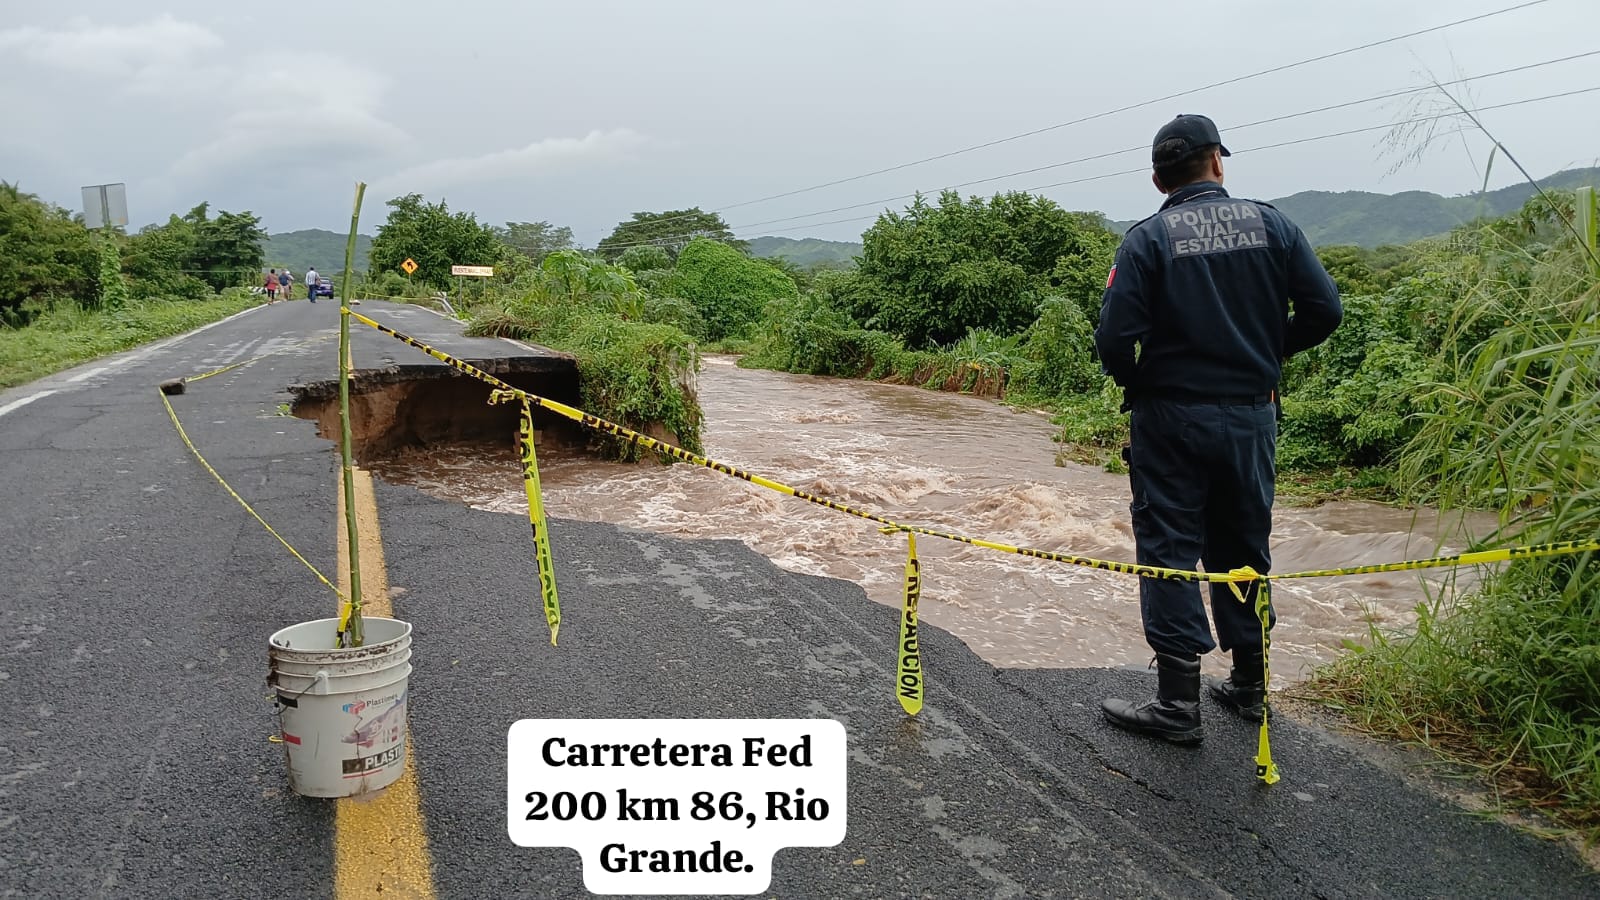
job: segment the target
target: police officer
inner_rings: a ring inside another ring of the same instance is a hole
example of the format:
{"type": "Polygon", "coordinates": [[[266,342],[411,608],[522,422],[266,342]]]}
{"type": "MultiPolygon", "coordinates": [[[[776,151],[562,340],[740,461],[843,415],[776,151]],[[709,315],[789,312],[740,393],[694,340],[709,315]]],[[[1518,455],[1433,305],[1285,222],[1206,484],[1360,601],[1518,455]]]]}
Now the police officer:
{"type": "MultiPolygon", "coordinates": [[[[1180,115],[1158,131],[1152,147],[1153,184],[1168,197],[1157,213],[1132,227],[1115,255],[1094,340],[1105,371],[1124,389],[1124,409],[1131,413],[1130,470],[1133,527],[1139,564],[1218,573],[1247,565],[1264,574],[1270,568],[1269,542],[1275,486],[1276,390],[1284,360],[1327,339],[1343,318],[1337,289],[1299,228],[1269,204],[1230,197],[1223,185],[1223,158],[1230,156],[1213,122],[1203,115],[1180,115]]],[[[1140,578],[1140,604],[1146,639],[1157,655],[1157,696],[1140,704],[1112,698],[1103,701],[1103,714],[1114,725],[1182,744],[1201,741],[1199,656],[1216,648],[1196,582],[1140,578]]],[[[1225,583],[1210,585],[1217,641],[1233,657],[1230,678],[1210,688],[1217,702],[1259,722],[1264,710],[1264,665],[1260,623],[1253,609],[1261,582],[1250,582],[1242,605],[1225,583]]]]}

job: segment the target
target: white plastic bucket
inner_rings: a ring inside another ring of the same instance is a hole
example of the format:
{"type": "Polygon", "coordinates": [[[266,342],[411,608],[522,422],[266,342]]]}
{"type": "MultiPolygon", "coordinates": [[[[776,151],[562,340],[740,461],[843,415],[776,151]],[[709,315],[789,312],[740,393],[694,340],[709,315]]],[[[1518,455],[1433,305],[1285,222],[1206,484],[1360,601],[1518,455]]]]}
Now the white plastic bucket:
{"type": "Polygon", "coordinates": [[[270,684],[275,692],[291,790],[304,796],[329,798],[351,796],[383,788],[398,780],[404,769],[411,624],[396,619],[363,617],[365,645],[358,648],[336,648],[337,619],[323,619],[291,626],[274,633],[269,640],[270,684]]]}

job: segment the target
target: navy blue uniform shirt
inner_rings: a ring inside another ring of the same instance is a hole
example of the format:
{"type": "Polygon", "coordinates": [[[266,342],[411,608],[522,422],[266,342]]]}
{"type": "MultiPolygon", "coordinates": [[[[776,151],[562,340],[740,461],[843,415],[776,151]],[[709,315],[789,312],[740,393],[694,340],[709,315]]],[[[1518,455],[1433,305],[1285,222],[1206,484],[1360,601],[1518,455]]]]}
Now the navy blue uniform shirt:
{"type": "Polygon", "coordinates": [[[1326,339],[1343,319],[1336,284],[1322,266],[1300,228],[1268,203],[1231,198],[1219,183],[1201,182],[1174,191],[1158,213],[1131,227],[1120,246],[1105,290],[1095,344],[1105,370],[1124,390],[1129,401],[1141,396],[1196,400],[1266,397],[1277,388],[1283,360],[1326,339]]]}

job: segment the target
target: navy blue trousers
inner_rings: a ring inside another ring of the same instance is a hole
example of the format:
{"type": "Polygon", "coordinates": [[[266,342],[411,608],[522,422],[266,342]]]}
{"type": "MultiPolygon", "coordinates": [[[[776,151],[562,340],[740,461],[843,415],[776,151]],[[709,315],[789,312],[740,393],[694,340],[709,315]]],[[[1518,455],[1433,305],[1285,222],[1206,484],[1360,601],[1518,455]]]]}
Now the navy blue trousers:
{"type": "MultiPolygon", "coordinates": [[[[1275,492],[1276,409],[1271,402],[1232,404],[1139,399],[1132,406],[1129,464],[1133,501],[1130,508],[1139,564],[1191,570],[1202,562],[1207,573],[1221,573],[1247,565],[1264,574],[1270,570],[1271,513],[1275,492]]],[[[1199,656],[1215,648],[1260,647],[1260,621],[1254,609],[1261,582],[1249,582],[1245,603],[1240,603],[1226,583],[1209,585],[1217,641],[1211,637],[1198,582],[1140,578],[1141,613],[1148,643],[1156,652],[1199,656]]]]}

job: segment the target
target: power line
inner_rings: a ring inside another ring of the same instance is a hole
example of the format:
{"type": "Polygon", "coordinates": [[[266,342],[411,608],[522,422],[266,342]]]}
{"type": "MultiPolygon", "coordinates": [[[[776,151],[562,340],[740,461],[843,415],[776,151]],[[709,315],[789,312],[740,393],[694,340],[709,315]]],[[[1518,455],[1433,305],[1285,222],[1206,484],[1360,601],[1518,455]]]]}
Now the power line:
{"type": "MultiPolygon", "coordinates": [[[[1206,91],[1348,55],[1369,49],[1526,9],[1544,3],[1549,0],[1527,0],[1514,5],[1418,30],[1230,78],[1148,100],[1126,105],[1094,114],[916,160],[776,194],[713,208],[712,212],[718,213],[852,182],[941,160],[1079,124],[1146,107],[1206,91]]],[[[655,220],[656,224],[694,217],[690,214],[655,220]]]]}
{"type": "MultiPolygon", "coordinates": [[[[1500,70],[1441,83],[1395,91],[1228,127],[1221,130],[1232,133],[1263,125],[1276,123],[1315,114],[1422,93],[1443,87],[1492,78],[1599,55],[1600,49],[1500,70]]],[[[941,191],[958,189],[1052,169],[1060,168],[1145,150],[1145,145],[1130,147],[989,177],[953,184],[937,190],[941,191]]],[[[933,193],[933,191],[920,191],[803,214],[729,226],[730,230],[747,229],[910,199],[920,193],[933,193]]]]}
{"type": "Polygon", "coordinates": [[[850,177],[723,207],[722,211],[825,188],[956,156],[1048,132],[1177,99],[1208,90],[1285,71],[1418,36],[1541,4],[1548,0],[1529,0],[1521,4],[1388,38],[1231,78],[1152,99],[948,152],[850,177]]]}
{"type": "MultiPolygon", "coordinates": [[[[1365,133],[1387,130],[1402,126],[1462,116],[1461,112],[1453,111],[1371,126],[1295,139],[1233,151],[1234,156],[1365,133]]],[[[1573,90],[1482,107],[1476,112],[1484,112],[1558,99],[1600,91],[1600,84],[1589,88],[1573,90]]],[[[1030,193],[1061,187],[1148,172],[1148,166],[1141,167],[1022,189],[1030,193]]],[[[878,214],[871,214],[770,230],[776,232],[791,231],[815,227],[876,219],[878,214]]]]}
{"type": "MultiPolygon", "coordinates": [[[[1437,88],[1526,71],[1573,60],[1600,55],[1600,50],[1596,50],[1514,67],[1417,88],[1400,90],[1255,121],[1224,129],[1231,133],[1261,125],[1275,123],[1318,113],[1429,91],[1437,88]]],[[[940,190],[951,190],[1056,168],[1143,151],[1145,147],[1141,145],[1019,171],[951,185],[940,190]]],[[[916,192],[776,219],[730,226],[730,230],[745,229],[910,199],[929,192],[916,192]]],[[[1379,130],[1431,120],[1436,117],[1419,118],[1251,148],[1255,151],[1379,130]]],[[[1147,166],[1081,179],[1075,179],[1022,190],[1035,191],[1142,172],[1147,166]]],[[[612,249],[625,249],[635,246],[656,246],[683,241],[678,237],[645,240],[611,245],[612,249]]],[[[869,216],[860,216],[768,230],[782,232],[877,217],[875,213],[869,216]]],[[[1572,93],[1561,93],[1482,108],[1490,110],[1568,96],[1572,93]]]]}

